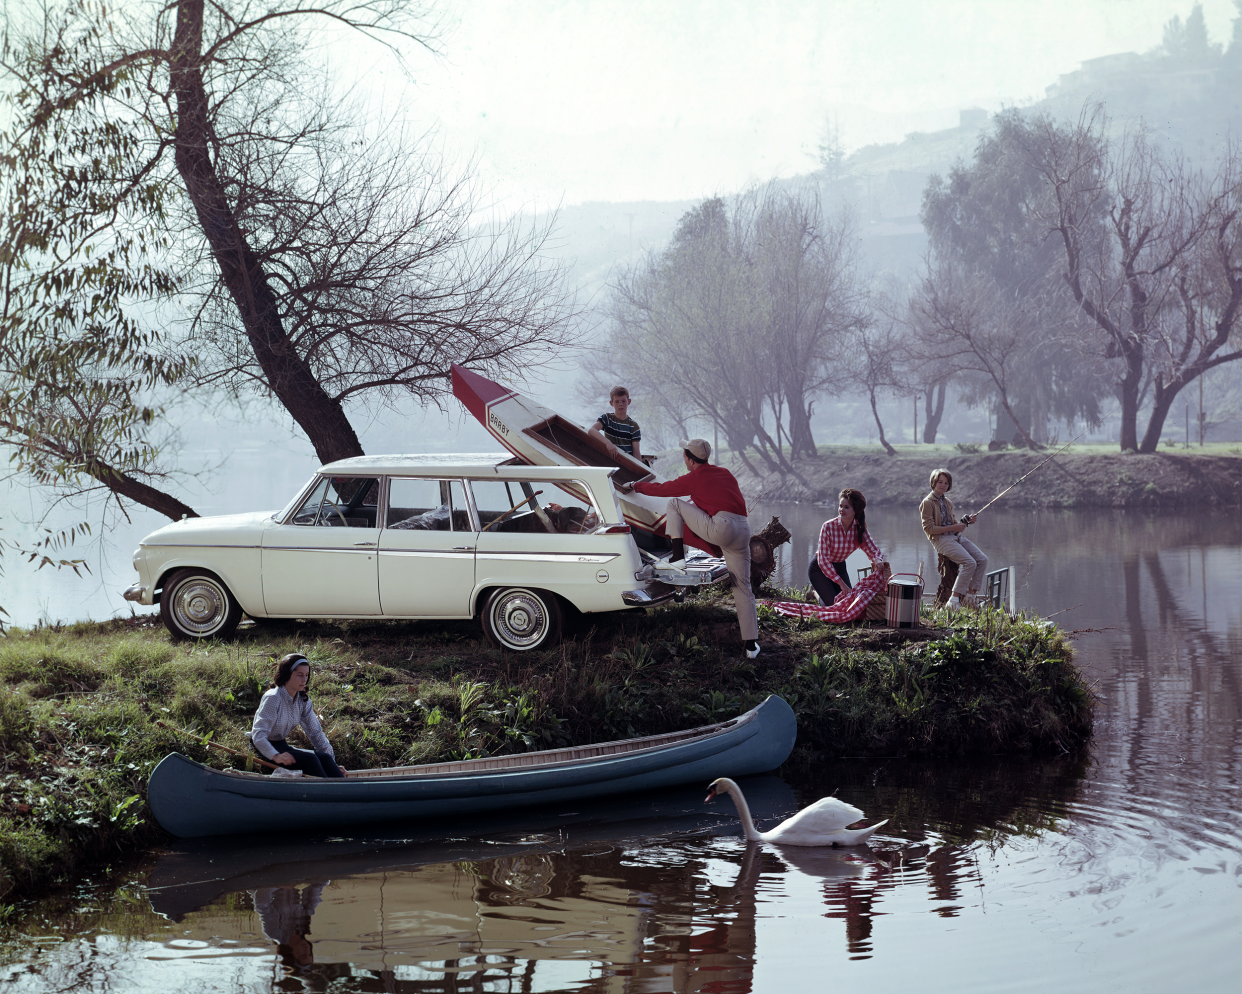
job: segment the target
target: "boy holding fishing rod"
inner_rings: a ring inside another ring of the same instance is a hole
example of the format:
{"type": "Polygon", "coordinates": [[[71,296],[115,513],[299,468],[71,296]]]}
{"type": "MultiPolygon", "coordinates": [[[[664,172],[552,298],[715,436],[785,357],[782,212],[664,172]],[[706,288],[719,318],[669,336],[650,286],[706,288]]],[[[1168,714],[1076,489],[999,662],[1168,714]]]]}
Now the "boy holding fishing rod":
{"type": "Polygon", "coordinates": [[[919,508],[923,530],[938,552],[958,565],[958,576],[947,606],[950,611],[957,611],[965,601],[966,606],[975,606],[978,593],[986,574],[988,558],[975,544],[962,536],[966,527],[977,519],[977,515],[964,515],[960,522],[955,517],[952,502],[945,496],[952,489],[952,474],[946,469],[935,469],[930,476],[931,491],[922,501],[919,508]]]}

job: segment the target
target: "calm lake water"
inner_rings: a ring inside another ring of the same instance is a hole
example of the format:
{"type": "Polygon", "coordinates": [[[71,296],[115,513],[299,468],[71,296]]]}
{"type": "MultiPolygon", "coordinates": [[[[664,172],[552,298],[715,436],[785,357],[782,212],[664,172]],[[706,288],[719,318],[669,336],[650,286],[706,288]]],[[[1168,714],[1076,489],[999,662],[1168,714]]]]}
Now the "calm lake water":
{"type": "MultiPolygon", "coordinates": [[[[85,886],[74,896],[25,909],[17,925],[24,939],[0,964],[7,991],[401,991],[781,992],[836,987],[861,991],[1164,991],[1237,992],[1242,968],[1242,528],[1237,512],[1196,516],[996,511],[969,533],[997,566],[1016,566],[1018,604],[1075,631],[1076,649],[1102,700],[1095,740],[1085,754],[1052,758],[985,757],[969,761],[842,760],[797,778],[761,777],[743,783],[761,824],[835,790],[874,818],[891,818],[868,848],[788,851],[742,843],[728,800],[704,806],[700,787],[437,828],[421,837],[207,841],[169,846],[105,891],[85,886]]],[[[915,571],[930,550],[911,511],[876,509],[870,529],[899,571],[915,571]]],[[[782,551],[782,579],[801,584],[823,509],[798,504],[774,509],[798,538],[782,551]]]]}

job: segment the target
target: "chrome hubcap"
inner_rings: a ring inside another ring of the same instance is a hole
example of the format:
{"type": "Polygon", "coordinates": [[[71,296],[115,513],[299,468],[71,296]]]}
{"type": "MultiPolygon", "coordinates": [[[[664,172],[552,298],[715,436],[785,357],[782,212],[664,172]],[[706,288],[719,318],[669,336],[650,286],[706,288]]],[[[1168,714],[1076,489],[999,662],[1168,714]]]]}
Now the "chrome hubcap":
{"type": "Polygon", "coordinates": [[[227,611],[227,601],[223,591],[212,581],[202,577],[191,579],[179,587],[175,593],[173,607],[175,619],[182,629],[193,634],[207,634],[220,625],[227,611]]]}
{"type": "Polygon", "coordinates": [[[545,632],[547,621],[544,608],[537,598],[528,592],[518,591],[504,596],[496,605],[493,612],[496,630],[505,644],[515,648],[526,648],[538,642],[545,632]]]}

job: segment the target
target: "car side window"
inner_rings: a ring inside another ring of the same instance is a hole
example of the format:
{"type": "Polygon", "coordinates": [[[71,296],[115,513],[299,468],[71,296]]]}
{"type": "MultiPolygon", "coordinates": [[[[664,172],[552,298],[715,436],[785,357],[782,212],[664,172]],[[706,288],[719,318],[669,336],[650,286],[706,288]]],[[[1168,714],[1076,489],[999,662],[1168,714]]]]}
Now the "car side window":
{"type": "Polygon", "coordinates": [[[470,481],[482,528],[486,531],[521,532],[552,534],[578,534],[593,530],[598,524],[598,516],[590,500],[590,492],[586,485],[577,481],[541,481],[537,479],[517,480],[486,480],[470,481]]]}
{"type": "Polygon", "coordinates": [[[400,530],[472,531],[462,481],[395,478],[390,481],[386,528],[400,530]]]}
{"type": "Polygon", "coordinates": [[[315,486],[290,519],[291,524],[306,526],[370,528],[377,527],[379,485],[377,478],[331,477],[324,479],[315,486]]]}

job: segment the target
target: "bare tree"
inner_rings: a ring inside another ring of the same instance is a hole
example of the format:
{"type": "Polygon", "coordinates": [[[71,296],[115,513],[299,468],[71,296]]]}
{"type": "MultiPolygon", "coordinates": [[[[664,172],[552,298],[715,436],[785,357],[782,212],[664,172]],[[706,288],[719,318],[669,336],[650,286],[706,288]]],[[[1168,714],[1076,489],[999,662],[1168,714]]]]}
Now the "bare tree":
{"type": "Polygon", "coordinates": [[[983,393],[992,393],[1018,428],[1024,443],[1031,448],[1040,447],[1020,420],[1011,402],[1011,392],[1026,358],[1029,343],[1037,339],[1033,329],[1040,325],[1040,314],[1032,312],[1033,298],[1014,300],[987,275],[962,269],[955,261],[943,260],[928,263],[928,272],[911,304],[917,333],[909,344],[915,355],[952,368],[983,393]]]}
{"type": "Polygon", "coordinates": [[[845,337],[862,323],[864,295],[855,257],[856,239],[848,217],[825,218],[814,190],[786,191],[771,185],[745,194],[728,203],[716,197],[683,216],[670,246],[619,275],[608,309],[612,327],[609,349],[620,376],[664,410],[667,421],[680,424],[698,418],[712,421],[751,470],[749,448],[769,472],[798,476],[793,460],[816,454],[810,423],[815,396],[840,382],[838,365],[845,337]]]}
{"type": "Polygon", "coordinates": [[[843,211],[831,218],[825,217],[816,189],[785,191],[769,185],[753,204],[743,197],[735,210],[749,237],[744,240],[750,265],[758,271],[766,302],[766,326],[759,332],[766,343],[774,376],[770,399],[778,432],[781,424],[779,413],[787,408],[791,458],[814,457],[817,453],[810,426],[813,398],[830,386],[839,385],[843,379],[837,372],[846,337],[864,322],[866,293],[856,258],[857,232],[852,216],[843,211]]]}
{"type": "Polygon", "coordinates": [[[853,338],[851,370],[856,382],[866,388],[872,414],[878,430],[880,443],[888,455],[897,456],[897,450],[887,441],[877,405],[877,395],[889,392],[895,393],[904,390],[906,385],[901,369],[901,359],[905,352],[906,333],[892,317],[881,312],[875,321],[861,324],[855,328],[853,338]]]}
{"type": "Polygon", "coordinates": [[[0,176],[6,207],[3,249],[4,308],[0,354],[0,441],[22,455],[41,481],[74,485],[83,474],[119,496],[179,517],[185,505],[157,489],[159,447],[149,434],[161,421],[161,391],[198,387],[276,399],[289,412],[325,461],[362,453],[346,405],[391,403],[402,396],[435,403],[447,388],[448,362],[457,360],[502,376],[561,355],[573,343],[575,306],[562,266],[543,262],[541,251],[552,225],[533,226],[480,219],[481,196],[468,180],[458,178],[417,140],[390,128],[378,139],[350,107],[330,99],[303,57],[310,23],[328,24],[391,46],[427,44],[435,29],[425,10],[400,0],[347,0],[273,7],[185,0],[106,8],[96,0],[64,0],[6,36],[3,47],[5,96],[12,124],[3,134],[0,176]]]}
{"type": "Polygon", "coordinates": [[[1063,250],[1064,280],[1075,302],[1101,335],[1103,356],[1119,364],[1118,391],[1121,404],[1120,448],[1155,452],[1170,405],[1180,390],[1207,370],[1242,358],[1237,342],[1238,311],[1242,303],[1242,181],[1237,145],[1231,145],[1215,177],[1208,180],[1177,157],[1166,154],[1144,133],[1126,135],[1112,145],[1107,139],[1107,122],[1100,108],[1087,108],[1073,125],[1065,129],[1044,118],[1037,119],[1025,130],[1024,143],[1031,160],[1040,171],[1052,196],[1034,209],[1055,234],[1063,250]],[[1148,385],[1153,391],[1153,409],[1140,445],[1137,419],[1148,385]]]}

